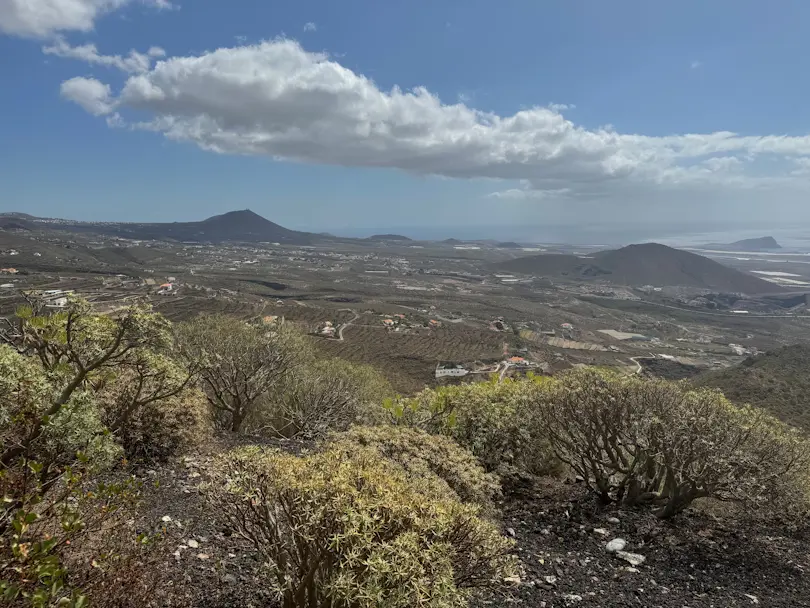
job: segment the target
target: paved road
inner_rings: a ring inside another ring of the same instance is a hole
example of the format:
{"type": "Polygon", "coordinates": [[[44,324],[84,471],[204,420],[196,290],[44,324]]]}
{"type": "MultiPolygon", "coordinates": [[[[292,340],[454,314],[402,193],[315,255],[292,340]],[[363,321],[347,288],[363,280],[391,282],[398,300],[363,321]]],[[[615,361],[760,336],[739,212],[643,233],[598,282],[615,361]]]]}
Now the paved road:
{"type": "Polygon", "coordinates": [[[338,341],[344,341],[344,337],[343,333],[346,328],[353,324],[356,320],[360,318],[360,316],[357,312],[353,311],[354,318],[347,322],[341,325],[338,331],[338,341]]]}

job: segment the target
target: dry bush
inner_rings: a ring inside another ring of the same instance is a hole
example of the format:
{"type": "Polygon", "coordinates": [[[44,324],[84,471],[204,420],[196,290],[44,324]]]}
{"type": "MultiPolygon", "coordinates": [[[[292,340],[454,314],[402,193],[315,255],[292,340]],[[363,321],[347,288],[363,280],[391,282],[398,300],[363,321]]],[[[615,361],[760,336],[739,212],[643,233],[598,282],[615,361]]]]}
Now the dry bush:
{"type": "Polygon", "coordinates": [[[276,437],[312,439],[323,437],[327,432],[344,430],[353,424],[366,421],[378,407],[379,402],[393,392],[390,385],[374,368],[364,365],[356,365],[336,358],[321,360],[305,360],[294,366],[290,371],[253,411],[245,423],[245,429],[252,434],[265,435],[276,437]]]}
{"type": "Polygon", "coordinates": [[[535,421],[548,436],[560,458],[579,474],[602,500],[628,506],[651,505],[659,517],[670,517],[682,511],[698,498],[709,497],[721,500],[743,501],[752,506],[785,504],[806,501],[807,468],[810,463],[810,445],[800,434],[758,409],[734,406],[715,390],[690,390],[686,384],[613,375],[595,370],[578,370],[564,375],[547,390],[539,394],[539,415],[535,421]]]}
{"type": "Polygon", "coordinates": [[[486,513],[494,510],[493,500],[500,495],[500,486],[496,477],[483,469],[475,456],[448,437],[440,435],[432,435],[420,429],[386,425],[376,426],[355,427],[344,433],[335,434],[328,445],[329,449],[340,449],[349,455],[360,447],[374,449],[384,458],[399,466],[411,477],[426,479],[436,475],[444,486],[443,493],[462,501],[479,505],[486,513]]]}
{"type": "Polygon", "coordinates": [[[199,372],[201,386],[215,414],[214,419],[218,427],[237,432],[241,431],[245,420],[273,387],[284,377],[296,355],[294,346],[298,341],[286,329],[279,327],[270,327],[222,315],[201,316],[177,326],[181,350],[189,368],[199,372]]]}
{"type": "Polygon", "coordinates": [[[537,401],[536,395],[544,390],[548,379],[533,376],[526,379],[498,382],[496,378],[487,382],[426,389],[410,399],[389,400],[384,403],[388,421],[397,425],[412,426],[447,435],[474,454],[488,471],[493,471],[508,479],[528,475],[554,474],[559,472],[559,464],[543,434],[527,424],[527,420],[534,417],[537,401]]]}
{"type": "Polygon", "coordinates": [[[510,544],[492,524],[478,518],[478,507],[431,495],[430,489],[380,458],[376,451],[359,449],[351,456],[340,450],[328,450],[305,458],[247,447],[222,457],[210,494],[213,504],[236,531],[250,541],[271,566],[268,585],[278,596],[285,608],[300,608],[312,606],[342,606],[356,608],[431,606],[436,608],[465,606],[469,590],[496,585],[513,567],[507,554],[510,544]]]}

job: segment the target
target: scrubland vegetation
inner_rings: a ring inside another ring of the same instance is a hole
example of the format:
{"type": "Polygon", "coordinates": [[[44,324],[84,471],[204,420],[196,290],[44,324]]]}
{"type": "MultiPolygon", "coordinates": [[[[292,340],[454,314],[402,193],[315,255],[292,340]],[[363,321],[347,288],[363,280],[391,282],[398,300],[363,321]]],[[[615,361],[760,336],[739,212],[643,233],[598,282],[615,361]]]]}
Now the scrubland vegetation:
{"type": "Polygon", "coordinates": [[[33,301],[3,328],[0,364],[0,595],[6,606],[111,606],[180,605],[155,599],[170,549],[164,546],[161,522],[136,526],[147,483],[143,471],[212,443],[215,437],[242,435],[241,445],[216,454],[201,490],[211,518],[250,544],[262,563],[261,591],[284,608],[325,606],[346,607],[466,606],[478,594],[520,581],[521,559],[499,513],[508,493],[545,478],[578,480],[601,504],[672,520],[675,529],[683,512],[701,500],[732,501],[760,514],[801,519],[808,511],[810,447],[804,436],[761,410],[730,403],[717,391],[582,368],[558,375],[426,389],[410,397],[397,396],[375,369],[317,356],[303,337],[284,327],[206,315],[175,326],[146,307],[135,306],[110,316],[96,315],[86,303],[76,299],[64,311],[50,313],[33,301]]]}

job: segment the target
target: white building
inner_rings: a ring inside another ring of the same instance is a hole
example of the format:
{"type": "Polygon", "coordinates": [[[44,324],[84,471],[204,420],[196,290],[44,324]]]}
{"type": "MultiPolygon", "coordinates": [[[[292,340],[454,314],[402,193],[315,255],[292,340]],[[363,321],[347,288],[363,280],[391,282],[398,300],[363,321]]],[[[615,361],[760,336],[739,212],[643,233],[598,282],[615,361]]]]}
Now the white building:
{"type": "Polygon", "coordinates": [[[435,373],[435,378],[454,377],[461,377],[465,376],[471,372],[461,366],[444,368],[444,367],[437,366],[435,373]]]}

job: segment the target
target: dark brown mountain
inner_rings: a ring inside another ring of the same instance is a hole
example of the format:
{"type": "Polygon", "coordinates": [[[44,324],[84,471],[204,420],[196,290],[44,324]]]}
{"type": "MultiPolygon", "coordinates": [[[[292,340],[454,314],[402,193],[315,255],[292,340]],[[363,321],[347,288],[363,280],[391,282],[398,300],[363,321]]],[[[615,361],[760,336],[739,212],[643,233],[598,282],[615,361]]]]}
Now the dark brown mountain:
{"type": "Polygon", "coordinates": [[[723,265],[706,257],[654,243],[625,246],[621,249],[598,252],[590,256],[543,254],[515,259],[495,264],[499,270],[549,277],[567,277],[573,279],[598,279],[617,284],[628,285],[683,286],[724,292],[756,294],[784,291],[779,286],[754,276],[723,265]]]}
{"type": "Polygon", "coordinates": [[[810,403],[806,397],[810,392],[810,345],[793,345],[748,358],[738,365],[727,369],[707,371],[692,379],[696,385],[720,389],[731,401],[745,403],[764,408],[783,421],[810,432],[810,403]]]}

